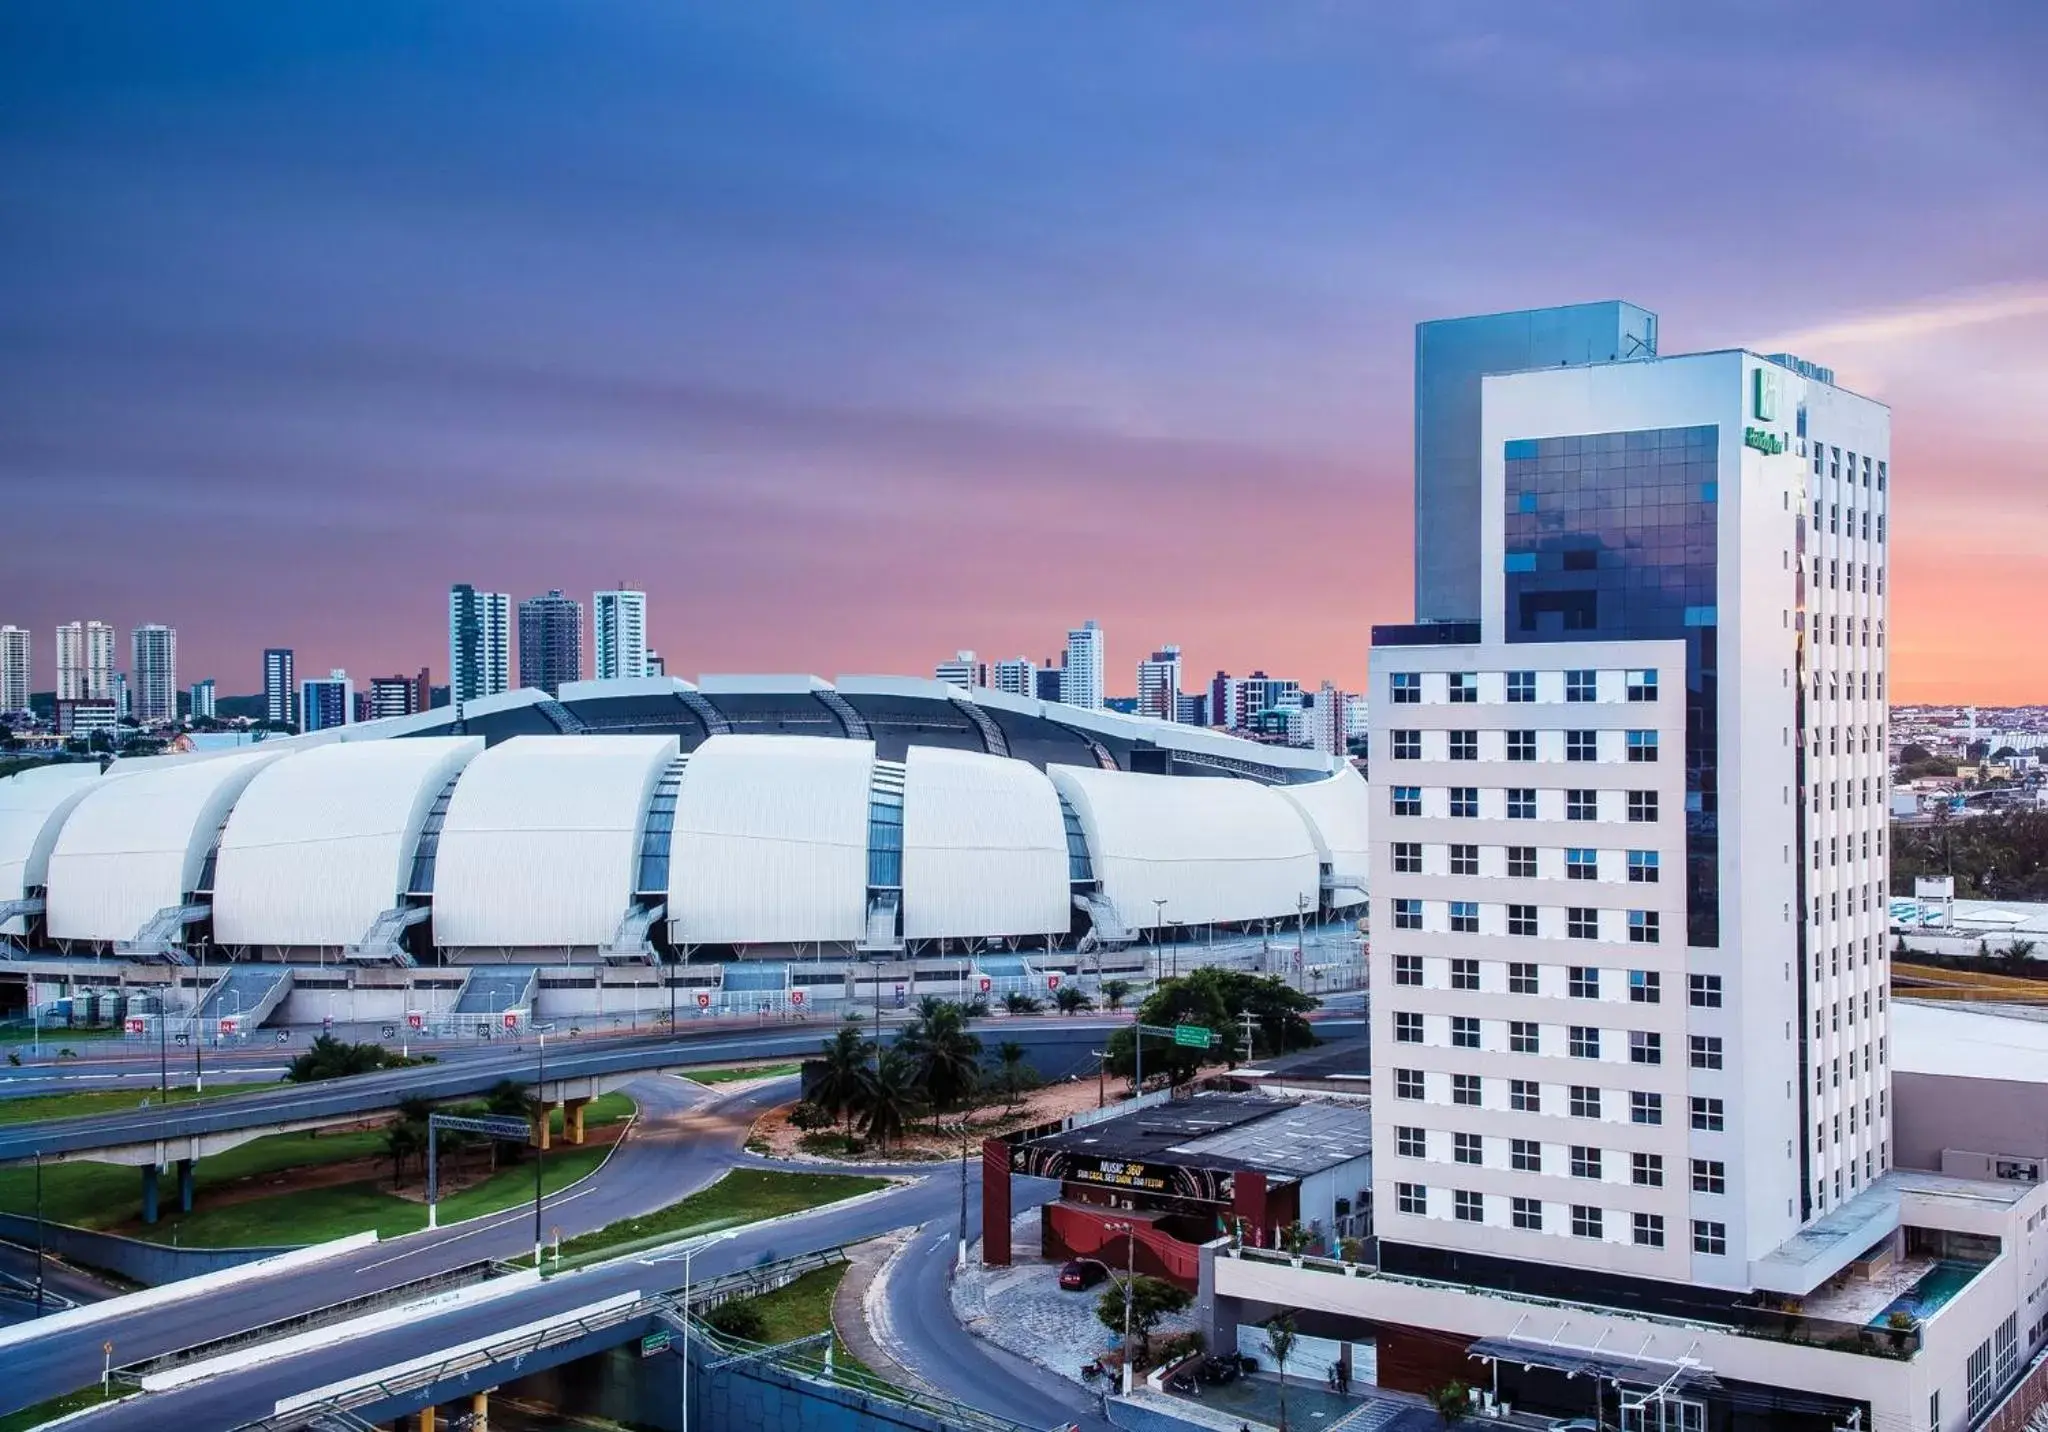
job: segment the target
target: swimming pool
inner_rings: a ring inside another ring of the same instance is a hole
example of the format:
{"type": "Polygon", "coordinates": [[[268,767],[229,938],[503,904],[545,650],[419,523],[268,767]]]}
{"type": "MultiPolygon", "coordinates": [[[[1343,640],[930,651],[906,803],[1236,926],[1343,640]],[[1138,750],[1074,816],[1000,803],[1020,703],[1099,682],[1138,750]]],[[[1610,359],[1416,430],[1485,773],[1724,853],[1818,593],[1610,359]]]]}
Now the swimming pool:
{"type": "Polygon", "coordinates": [[[1936,1263],[1905,1293],[1895,1299],[1871,1319],[1870,1326],[1884,1327],[1893,1313],[1903,1311],[1920,1321],[1930,1317],[1973,1280],[1988,1265],[1960,1260],[1944,1259],[1936,1263]]]}

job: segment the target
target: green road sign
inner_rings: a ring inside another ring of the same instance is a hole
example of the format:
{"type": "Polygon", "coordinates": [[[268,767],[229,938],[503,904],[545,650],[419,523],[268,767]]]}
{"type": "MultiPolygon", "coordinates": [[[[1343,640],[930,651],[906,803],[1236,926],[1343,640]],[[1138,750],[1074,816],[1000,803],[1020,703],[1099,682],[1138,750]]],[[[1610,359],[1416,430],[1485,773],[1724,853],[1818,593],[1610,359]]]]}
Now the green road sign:
{"type": "Polygon", "coordinates": [[[1174,1028],[1174,1042],[1178,1046],[1206,1049],[1212,1044],[1214,1037],[1211,1031],[1203,1026],[1182,1024],[1174,1028]]]}
{"type": "Polygon", "coordinates": [[[660,1329],[643,1337],[639,1346],[643,1358],[652,1357],[669,1350],[671,1346],[671,1333],[666,1329],[660,1329]]]}

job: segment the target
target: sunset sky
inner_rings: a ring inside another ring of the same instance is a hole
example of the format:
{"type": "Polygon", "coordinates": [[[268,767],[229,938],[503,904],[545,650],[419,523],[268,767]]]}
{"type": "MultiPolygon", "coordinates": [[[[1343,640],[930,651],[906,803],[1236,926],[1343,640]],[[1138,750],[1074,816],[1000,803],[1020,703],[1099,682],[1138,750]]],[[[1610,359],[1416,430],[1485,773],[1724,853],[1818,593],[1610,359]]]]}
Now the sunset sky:
{"type": "Polygon", "coordinates": [[[928,672],[957,647],[1043,658],[1082,617],[1105,623],[1113,693],[1151,644],[1181,642],[1192,678],[1222,667],[1362,683],[1370,624],[1409,617],[1412,325],[1432,317],[1618,296],[1660,312],[1663,350],[1789,346],[1894,407],[1894,697],[2048,702],[2048,56],[2048,4],[1850,3],[1015,3],[99,4],[10,0],[0,24],[0,620],[34,628],[37,689],[54,684],[53,625],[99,617],[125,629],[144,620],[180,628],[180,677],[256,690],[261,646],[295,646],[301,671],[446,671],[445,588],[459,579],[515,595],[640,584],[671,671],[928,672]]]}

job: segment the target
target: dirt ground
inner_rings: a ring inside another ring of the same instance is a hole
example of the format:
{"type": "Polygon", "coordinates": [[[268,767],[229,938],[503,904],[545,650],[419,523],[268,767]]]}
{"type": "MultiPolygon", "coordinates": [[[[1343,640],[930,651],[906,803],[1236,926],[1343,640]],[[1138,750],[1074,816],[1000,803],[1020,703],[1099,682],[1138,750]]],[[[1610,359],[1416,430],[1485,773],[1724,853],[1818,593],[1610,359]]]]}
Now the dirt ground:
{"type": "MultiPolygon", "coordinates": [[[[972,1139],[1006,1134],[1098,1107],[1098,1082],[1090,1079],[1049,1085],[1021,1096],[1015,1107],[1006,1107],[1000,1100],[966,1115],[972,1139]]],[[[831,1163],[839,1159],[800,1147],[806,1132],[793,1128],[788,1119],[794,1103],[771,1110],[754,1123],[748,1146],[773,1157],[831,1163]]],[[[937,1161],[959,1157],[960,1141],[956,1134],[934,1133],[929,1118],[910,1129],[904,1140],[884,1150],[867,1149],[848,1157],[853,1161],[872,1161],[884,1152],[890,1160],[937,1161]]],[[[958,1112],[938,1116],[942,1123],[957,1124],[962,1116],[958,1112]]],[[[1109,1090],[1112,1102],[1126,1081],[1111,1080],[1109,1090]]]]}

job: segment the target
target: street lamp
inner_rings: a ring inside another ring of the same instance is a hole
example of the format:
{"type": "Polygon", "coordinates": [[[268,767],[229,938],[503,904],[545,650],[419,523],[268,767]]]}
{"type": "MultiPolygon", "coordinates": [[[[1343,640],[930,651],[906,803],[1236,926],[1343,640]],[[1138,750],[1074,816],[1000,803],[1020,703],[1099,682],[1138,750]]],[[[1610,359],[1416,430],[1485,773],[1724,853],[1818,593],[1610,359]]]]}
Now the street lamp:
{"type": "Polygon", "coordinates": [[[1158,977],[1159,972],[1157,968],[1157,947],[1159,932],[1165,925],[1164,909],[1168,902],[1165,897],[1154,897],[1152,901],[1155,905],[1154,949],[1154,978],[1158,977]]]}
{"type": "Polygon", "coordinates": [[[1104,1223],[1104,1232],[1121,1232],[1125,1237],[1127,1252],[1127,1274],[1123,1284],[1124,1318],[1122,1349],[1122,1395],[1127,1398],[1132,1394],[1133,1370],[1131,1335],[1135,1248],[1134,1229],[1130,1222],[1104,1223]]]}
{"type": "Polygon", "coordinates": [[[542,1267],[544,1244],[542,1221],[543,1177],[545,1155],[548,1139],[548,1122],[551,1117],[550,1108],[545,1099],[545,1031],[537,1031],[539,1053],[535,1095],[540,1123],[535,1152],[534,1218],[535,1267],[537,1274],[542,1267]]]}
{"type": "Polygon", "coordinates": [[[686,1245],[683,1250],[684,1274],[681,1303],[684,1330],[681,1432],[689,1432],[691,1412],[689,1385],[690,1358],[689,1341],[694,1317],[690,1301],[691,1263],[694,1252],[733,1237],[742,1230],[735,1228],[712,1234],[686,1245]]]}

